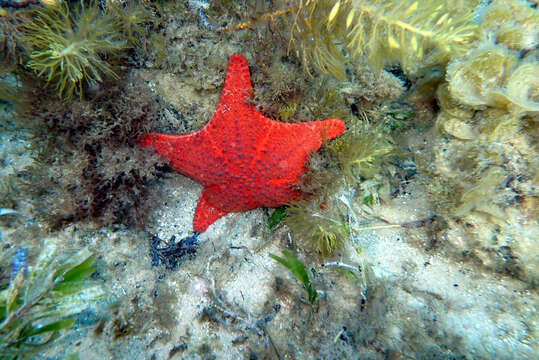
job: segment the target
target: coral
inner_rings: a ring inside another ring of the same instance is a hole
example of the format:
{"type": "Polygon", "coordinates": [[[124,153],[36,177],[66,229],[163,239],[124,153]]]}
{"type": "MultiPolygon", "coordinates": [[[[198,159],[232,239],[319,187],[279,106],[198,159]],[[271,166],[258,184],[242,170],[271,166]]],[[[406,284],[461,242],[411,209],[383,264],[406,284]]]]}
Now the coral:
{"type": "Polygon", "coordinates": [[[447,10],[446,1],[439,0],[435,1],[379,1],[375,0],[356,2],[351,0],[339,1],[334,0],[314,1],[300,1],[298,8],[294,10],[294,20],[290,32],[290,41],[305,64],[314,64],[322,71],[344,79],[345,62],[363,56],[367,57],[372,68],[378,72],[385,66],[399,62],[402,69],[410,73],[417,72],[419,68],[434,64],[444,64],[451,57],[463,54],[468,50],[470,41],[476,36],[477,25],[472,24],[473,11],[452,17],[447,10]],[[342,43],[349,54],[348,60],[343,53],[342,43]]]}
{"type": "Polygon", "coordinates": [[[60,96],[69,100],[77,89],[81,95],[85,85],[103,81],[104,79],[117,77],[110,64],[106,61],[104,57],[117,54],[125,48],[126,44],[114,27],[115,19],[109,14],[102,14],[96,1],[70,6],[69,2],[64,1],[59,4],[50,6],[42,6],[36,11],[30,22],[25,23],[25,39],[32,49],[27,66],[34,71],[50,85],[54,86],[60,96]]]}

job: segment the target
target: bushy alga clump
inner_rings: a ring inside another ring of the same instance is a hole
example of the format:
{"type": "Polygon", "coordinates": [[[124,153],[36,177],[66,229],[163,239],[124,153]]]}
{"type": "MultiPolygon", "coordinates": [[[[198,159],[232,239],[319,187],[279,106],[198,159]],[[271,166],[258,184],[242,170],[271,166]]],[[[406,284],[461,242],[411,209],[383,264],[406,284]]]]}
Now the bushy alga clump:
{"type": "Polygon", "coordinates": [[[388,199],[391,185],[388,180],[388,172],[393,168],[391,164],[394,153],[394,144],[390,141],[391,137],[383,122],[372,124],[365,119],[364,121],[355,120],[347,124],[348,128],[344,134],[324,147],[325,154],[312,154],[309,160],[308,169],[300,178],[298,185],[308,196],[304,199],[289,204],[284,222],[289,228],[293,236],[306,248],[327,257],[342,248],[360,229],[359,220],[373,220],[363,208],[378,204],[383,198],[388,199]]]}
{"type": "Polygon", "coordinates": [[[30,51],[29,47],[24,40],[24,35],[23,28],[25,22],[29,21],[29,12],[25,9],[0,9],[0,63],[5,68],[10,67],[16,64],[22,63],[24,57],[27,56],[30,51]]]}
{"type": "Polygon", "coordinates": [[[140,79],[130,78],[123,84],[107,84],[88,96],[89,100],[77,100],[70,104],[59,103],[44,90],[33,88],[31,95],[36,100],[21,116],[35,128],[36,140],[33,147],[34,164],[21,172],[18,177],[35,202],[34,210],[54,228],[74,220],[89,219],[106,224],[117,223],[128,225],[137,224],[142,225],[148,218],[148,207],[152,202],[147,200],[149,185],[156,177],[157,167],[161,162],[157,156],[135,144],[137,139],[155,125],[159,106],[140,79]]]}
{"type": "Polygon", "coordinates": [[[438,64],[445,64],[452,56],[465,54],[469,44],[476,36],[477,25],[472,24],[473,8],[478,1],[467,1],[468,9],[460,8],[445,0],[419,1],[406,0],[376,1],[329,0],[317,1],[301,1],[293,9],[290,30],[290,42],[298,57],[302,59],[308,71],[311,63],[324,72],[345,80],[347,64],[362,65],[362,60],[366,58],[372,69],[378,72],[384,67],[399,63],[400,67],[407,73],[416,73],[423,68],[438,64]]]}
{"type": "Polygon", "coordinates": [[[110,13],[102,13],[96,1],[82,2],[72,5],[66,0],[53,5],[41,6],[36,9],[31,20],[25,23],[25,40],[32,50],[29,60],[26,65],[57,90],[58,94],[63,98],[70,99],[77,90],[81,95],[84,86],[102,81],[108,78],[117,78],[117,75],[106,58],[120,53],[127,46],[122,36],[114,27],[114,19],[110,13]]]}

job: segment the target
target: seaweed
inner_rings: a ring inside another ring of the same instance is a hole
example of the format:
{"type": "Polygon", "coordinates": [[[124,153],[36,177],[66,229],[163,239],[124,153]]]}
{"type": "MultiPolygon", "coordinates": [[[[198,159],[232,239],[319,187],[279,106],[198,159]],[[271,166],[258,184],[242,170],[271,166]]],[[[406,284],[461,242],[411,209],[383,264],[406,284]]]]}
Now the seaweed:
{"type": "Polygon", "coordinates": [[[55,5],[38,7],[31,20],[24,25],[25,39],[32,49],[30,60],[25,64],[47,83],[56,89],[60,97],[70,101],[76,89],[82,95],[84,86],[102,82],[106,79],[118,78],[111,65],[106,61],[105,57],[117,54],[125,48],[126,44],[121,35],[114,27],[114,18],[109,14],[102,14],[97,1],[82,2],[72,7],[67,0],[55,5]]]}
{"type": "Polygon", "coordinates": [[[529,50],[537,48],[539,44],[539,37],[537,36],[539,16],[537,9],[537,4],[532,1],[516,1],[495,0],[487,2],[487,6],[484,6],[481,22],[481,31],[493,39],[495,43],[502,44],[513,50],[529,50]]]}
{"type": "Polygon", "coordinates": [[[435,93],[439,111],[434,122],[439,134],[418,157],[421,172],[430,176],[426,180],[425,189],[443,225],[438,228],[436,237],[445,239],[445,250],[451,255],[474,262],[484,268],[503,273],[535,284],[537,280],[536,266],[530,254],[535,245],[535,238],[527,225],[533,216],[529,205],[537,195],[533,180],[536,175],[534,165],[537,154],[535,146],[537,135],[533,128],[536,123],[539,104],[537,100],[538,64],[537,52],[529,51],[538,44],[537,31],[530,30],[537,26],[537,10],[531,2],[508,2],[495,0],[483,3],[476,10],[475,22],[480,26],[481,38],[465,56],[452,58],[447,65],[446,82],[439,85],[435,93]]]}
{"type": "Polygon", "coordinates": [[[303,245],[306,249],[315,251],[325,256],[331,255],[336,250],[342,247],[346,239],[347,233],[346,223],[341,209],[328,199],[318,195],[304,200],[288,203],[287,216],[284,221],[287,226],[303,245]]]}
{"type": "Polygon", "coordinates": [[[509,50],[503,46],[497,44],[483,43],[464,59],[457,59],[451,62],[448,67],[449,90],[452,96],[461,103],[470,106],[488,106],[508,110],[512,113],[518,115],[526,113],[539,113],[539,101],[537,101],[537,94],[536,85],[539,80],[539,66],[537,62],[537,57],[532,55],[520,60],[517,52],[509,50]]]}
{"type": "Polygon", "coordinates": [[[163,240],[156,234],[152,235],[149,241],[150,249],[150,256],[152,259],[152,266],[159,266],[160,264],[164,265],[169,269],[175,269],[180,260],[188,255],[192,256],[196,253],[199,246],[198,239],[198,233],[195,233],[194,235],[182,238],[177,242],[174,234],[169,241],[163,240]]]}
{"type": "MultiPolygon", "coordinates": [[[[57,242],[52,239],[45,239],[42,251],[33,265],[29,266],[26,258],[21,256],[22,251],[17,251],[12,266],[11,280],[8,286],[0,292],[0,359],[19,359],[29,357],[57,338],[61,330],[72,328],[75,324],[75,315],[91,306],[91,302],[101,298],[105,293],[101,287],[86,280],[96,269],[94,258],[86,248],[60,260],[56,258],[57,250],[57,242]]],[[[9,270],[9,265],[3,268],[9,270]]]]}
{"type": "Polygon", "coordinates": [[[24,58],[29,54],[30,50],[24,39],[24,35],[23,28],[24,22],[28,21],[28,11],[26,10],[0,9],[5,13],[0,13],[0,64],[5,65],[12,65],[21,64],[24,58]]]}
{"type": "Polygon", "coordinates": [[[269,257],[278,262],[290,270],[293,275],[301,284],[307,293],[309,302],[313,307],[315,303],[318,296],[318,292],[314,288],[306,270],[303,264],[287,250],[283,250],[283,254],[285,258],[280,257],[274,254],[269,253],[269,257]]]}
{"type": "Polygon", "coordinates": [[[137,1],[129,1],[124,4],[120,2],[111,2],[113,1],[107,3],[107,11],[115,19],[114,24],[117,31],[126,39],[129,46],[132,47],[140,47],[144,38],[146,37],[148,31],[146,25],[154,20],[154,17],[150,11],[141,3],[137,1]]]}
{"type": "Polygon", "coordinates": [[[299,6],[293,10],[294,18],[290,31],[290,47],[296,50],[298,57],[302,58],[307,70],[309,64],[313,64],[324,73],[331,74],[340,79],[344,79],[346,62],[350,59],[355,62],[361,56],[366,56],[372,69],[378,72],[385,66],[399,62],[402,69],[407,72],[412,73],[425,66],[445,63],[450,57],[465,53],[469,47],[469,43],[476,37],[477,25],[472,23],[473,12],[469,11],[463,15],[452,16],[447,10],[447,2],[443,0],[430,1],[402,0],[381,1],[375,0],[357,2],[350,0],[326,0],[320,1],[306,0],[300,2],[299,6]]]}
{"type": "Polygon", "coordinates": [[[283,218],[287,216],[287,210],[286,206],[283,206],[276,208],[271,215],[268,220],[268,227],[270,230],[277,226],[279,224],[280,224],[283,219],[283,218]]]}
{"type": "Polygon", "coordinates": [[[365,121],[357,121],[349,125],[347,132],[327,146],[328,150],[333,154],[336,159],[345,182],[350,187],[355,188],[360,181],[373,178],[382,171],[383,167],[388,161],[392,155],[395,155],[394,148],[390,134],[385,127],[383,122],[372,126],[366,119],[366,115],[363,114],[365,121]]]}
{"type": "Polygon", "coordinates": [[[89,95],[91,101],[77,100],[69,104],[59,103],[44,89],[34,88],[29,97],[36,100],[20,116],[33,127],[35,138],[33,145],[33,164],[22,170],[19,175],[20,183],[19,190],[34,198],[36,215],[45,221],[54,229],[76,220],[87,219],[106,224],[142,225],[147,221],[152,201],[148,201],[150,185],[157,177],[158,171],[157,166],[162,163],[158,156],[142,148],[135,146],[137,139],[151,128],[157,120],[158,104],[140,79],[136,78],[121,84],[105,84],[105,88],[96,90],[89,95]]]}
{"type": "MultiPolygon", "coordinates": [[[[288,203],[287,215],[283,221],[306,249],[317,252],[323,256],[329,256],[339,249],[343,248],[350,238],[350,234],[361,229],[350,223],[351,216],[359,223],[357,216],[351,214],[357,202],[360,206],[370,206],[378,204],[389,192],[389,180],[387,175],[392,159],[396,156],[390,134],[391,130],[384,121],[374,125],[367,121],[355,121],[349,122],[347,131],[340,137],[325,146],[321,153],[312,154],[307,164],[307,169],[300,177],[298,185],[303,192],[308,195],[306,198],[288,203]]],[[[370,218],[367,211],[362,211],[362,218],[370,218]]]]}

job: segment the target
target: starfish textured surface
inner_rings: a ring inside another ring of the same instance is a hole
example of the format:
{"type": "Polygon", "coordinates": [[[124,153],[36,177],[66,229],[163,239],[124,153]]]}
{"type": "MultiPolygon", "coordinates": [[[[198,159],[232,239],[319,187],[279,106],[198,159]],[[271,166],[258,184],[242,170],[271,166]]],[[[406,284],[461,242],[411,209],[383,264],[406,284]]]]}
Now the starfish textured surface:
{"type": "Polygon", "coordinates": [[[310,152],[318,150],[324,141],[337,137],[345,131],[345,125],[340,119],[334,119],[294,124],[278,122],[264,116],[245,101],[253,96],[249,70],[245,58],[241,55],[234,55],[230,58],[224,86],[219,102],[211,119],[201,130],[187,135],[172,135],[152,133],[141,138],[139,142],[142,146],[152,147],[156,152],[169,159],[171,168],[199,182],[204,187],[195,211],[193,227],[196,232],[203,232],[215,221],[228,213],[248,210],[260,207],[277,207],[301,196],[301,192],[294,186],[303,171],[310,152]]]}

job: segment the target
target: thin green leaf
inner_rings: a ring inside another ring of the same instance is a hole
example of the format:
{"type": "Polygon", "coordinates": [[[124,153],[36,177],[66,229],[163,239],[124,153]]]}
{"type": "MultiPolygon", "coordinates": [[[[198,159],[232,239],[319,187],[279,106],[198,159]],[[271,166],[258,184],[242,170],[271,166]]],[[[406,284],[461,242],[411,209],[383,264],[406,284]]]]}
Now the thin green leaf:
{"type": "Polygon", "coordinates": [[[60,331],[60,330],[68,328],[73,327],[76,321],[72,318],[67,318],[65,319],[59,320],[41,327],[33,327],[33,330],[26,334],[26,336],[34,336],[50,332],[60,331]]]}
{"type": "Polygon", "coordinates": [[[272,229],[280,223],[283,218],[287,215],[287,211],[285,206],[281,206],[283,207],[276,208],[273,212],[268,221],[268,226],[270,230],[272,229]]]}
{"type": "Polygon", "coordinates": [[[53,292],[54,296],[57,298],[71,295],[78,292],[79,291],[86,286],[87,286],[85,282],[83,281],[79,281],[77,282],[61,282],[54,287],[53,292]]]}
{"type": "Polygon", "coordinates": [[[317,297],[317,293],[314,289],[303,264],[289,252],[287,250],[283,250],[283,254],[287,259],[282,258],[276,255],[270,253],[269,256],[283,265],[290,270],[295,278],[302,283],[303,288],[307,291],[310,304],[314,305],[317,297]]]}
{"type": "Polygon", "coordinates": [[[299,280],[304,284],[310,283],[310,282],[307,271],[305,269],[302,263],[289,252],[287,250],[283,250],[284,257],[285,256],[288,260],[288,267],[295,276],[299,280]]]}
{"type": "MultiPolygon", "coordinates": [[[[72,282],[78,282],[85,279],[93,273],[97,268],[93,257],[91,255],[78,265],[72,268],[65,273],[61,282],[57,286],[63,283],[72,282]]],[[[56,286],[55,288],[52,290],[56,290],[56,286]]]]}

